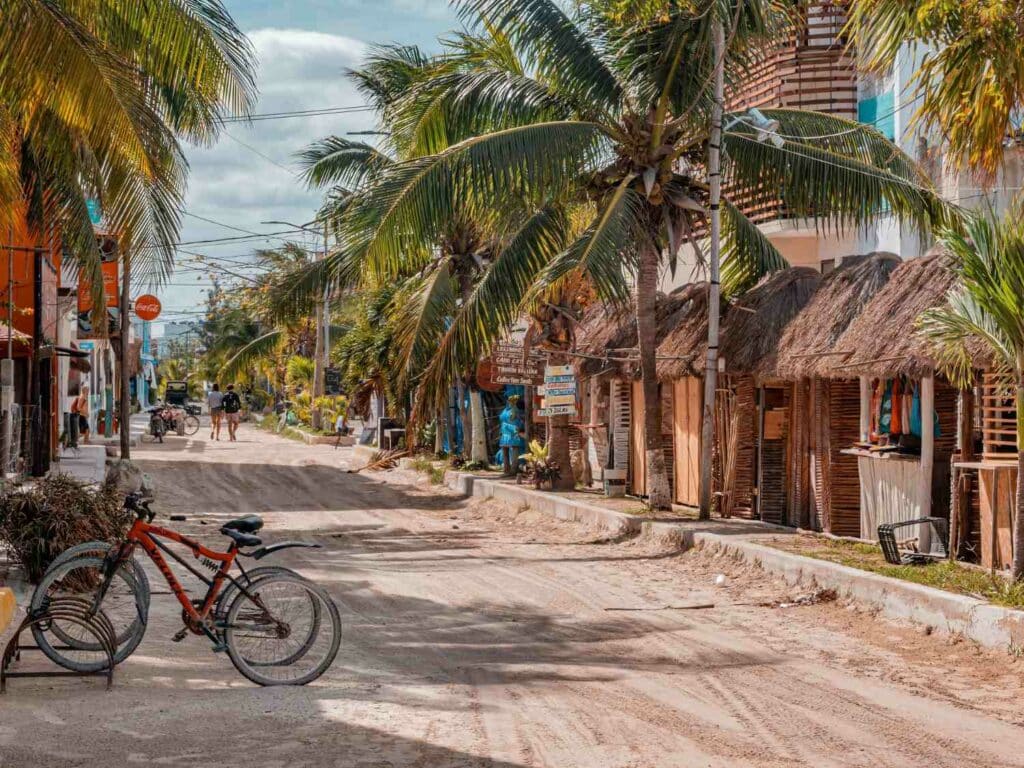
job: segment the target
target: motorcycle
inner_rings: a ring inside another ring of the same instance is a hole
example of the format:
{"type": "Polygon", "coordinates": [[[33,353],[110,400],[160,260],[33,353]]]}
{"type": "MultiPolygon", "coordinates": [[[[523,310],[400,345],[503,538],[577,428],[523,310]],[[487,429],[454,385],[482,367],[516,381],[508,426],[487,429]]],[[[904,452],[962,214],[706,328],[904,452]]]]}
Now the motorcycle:
{"type": "Polygon", "coordinates": [[[151,441],[163,443],[163,437],[167,431],[167,423],[164,416],[165,408],[157,406],[146,410],[150,415],[148,431],[141,436],[144,441],[151,441]]]}

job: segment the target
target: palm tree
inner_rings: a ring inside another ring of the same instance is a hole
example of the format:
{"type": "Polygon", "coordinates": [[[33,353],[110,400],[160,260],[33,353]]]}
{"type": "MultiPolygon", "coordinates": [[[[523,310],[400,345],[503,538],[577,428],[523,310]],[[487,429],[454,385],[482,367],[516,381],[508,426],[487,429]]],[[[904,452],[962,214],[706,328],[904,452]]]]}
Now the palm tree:
{"type": "Polygon", "coordinates": [[[223,115],[248,112],[255,99],[253,51],[219,0],[164,0],[142,3],[132,0],[8,0],[0,4],[0,223],[10,225],[26,213],[38,232],[50,227],[60,232],[67,250],[89,274],[96,291],[102,292],[98,253],[86,203],[89,197],[101,203],[107,224],[133,252],[135,274],[142,279],[160,279],[168,273],[176,241],[187,166],[177,139],[207,144],[216,137],[223,115]]]}
{"type": "MultiPolygon", "coordinates": [[[[728,29],[724,63],[727,83],[738,82],[784,21],[776,4],[761,0],[707,0],[694,4],[601,2],[582,5],[569,14],[557,0],[461,0],[462,19],[502,38],[525,66],[488,79],[459,72],[414,88],[443,118],[449,133],[472,136],[437,152],[390,165],[351,203],[339,223],[340,251],[325,260],[322,270],[338,279],[364,268],[379,274],[400,253],[435,242],[455,216],[489,216],[495,230],[530,239],[510,257],[490,267],[500,277],[480,284],[489,306],[476,306],[461,333],[466,336],[480,318],[507,317],[523,295],[519,287],[554,285],[574,273],[585,275],[600,296],[626,299],[626,280],[633,282],[645,403],[645,431],[651,507],[669,506],[668,480],[661,440],[661,412],[655,370],[655,303],[660,268],[674,269],[681,246],[688,242],[697,252],[705,225],[709,186],[706,170],[712,102],[712,33],[717,24],[728,29]],[[581,233],[571,235],[564,223],[571,209],[588,213],[581,233]]],[[[859,226],[886,209],[926,231],[943,210],[927,179],[907,156],[873,128],[827,114],[782,109],[763,112],[778,123],[779,145],[759,140],[758,131],[742,114],[726,115],[723,170],[730,189],[783,197],[792,216],[813,216],[838,228],[859,226]]],[[[727,197],[722,204],[725,249],[723,275],[726,289],[737,290],[787,263],[783,256],[727,197]]]]}
{"type": "Polygon", "coordinates": [[[1001,167],[1008,137],[1022,138],[1019,113],[1024,103],[1024,56],[1020,42],[1024,4],[1018,1],[963,0],[948,3],[931,0],[854,0],[850,3],[848,28],[859,55],[859,64],[867,71],[886,76],[891,72],[901,51],[923,55],[905,96],[922,98],[914,118],[918,128],[931,131],[945,140],[950,160],[956,168],[977,168],[992,178],[1001,167]]]}
{"type": "MultiPolygon", "coordinates": [[[[416,418],[444,418],[449,390],[454,382],[466,445],[474,445],[470,409],[482,413],[482,396],[475,386],[476,348],[458,347],[458,359],[446,358],[444,367],[430,366],[443,342],[450,319],[470,304],[475,291],[489,264],[507,251],[529,247],[533,237],[545,235],[530,212],[511,205],[523,230],[502,236],[495,225],[496,217],[482,210],[454,211],[429,242],[411,244],[376,262],[349,262],[329,272],[319,265],[308,271],[303,287],[287,280],[286,299],[295,299],[297,289],[307,295],[320,293],[324,281],[334,279],[342,284],[374,287],[390,282],[400,285],[392,306],[395,322],[393,339],[401,351],[395,373],[402,389],[416,385],[416,418]],[[428,367],[433,375],[425,382],[419,379],[428,367]]],[[[331,188],[320,215],[335,228],[341,226],[356,200],[399,162],[448,148],[453,142],[487,126],[462,116],[457,126],[438,97],[449,87],[486,88],[521,73],[522,66],[507,38],[492,32],[481,36],[462,34],[448,41],[443,56],[429,58],[413,47],[392,46],[377,49],[362,68],[349,74],[378,112],[382,125],[389,128],[383,151],[368,144],[334,136],[321,140],[299,153],[310,186],[331,188]]],[[[567,472],[563,482],[572,483],[567,472]]],[[[472,458],[486,461],[483,454],[472,458]]],[[[489,329],[485,339],[495,336],[489,329]]]]}
{"type": "Polygon", "coordinates": [[[952,255],[951,264],[958,278],[956,286],[950,294],[946,306],[924,312],[919,322],[921,333],[931,341],[941,366],[953,382],[964,388],[972,386],[976,355],[980,349],[1015,389],[1017,418],[1018,473],[1013,533],[1013,553],[1012,574],[1015,581],[1024,578],[1024,305],[1020,302],[1024,292],[1024,207],[1019,200],[1001,221],[994,221],[989,217],[975,217],[967,223],[965,232],[947,231],[940,233],[939,239],[952,255]]]}

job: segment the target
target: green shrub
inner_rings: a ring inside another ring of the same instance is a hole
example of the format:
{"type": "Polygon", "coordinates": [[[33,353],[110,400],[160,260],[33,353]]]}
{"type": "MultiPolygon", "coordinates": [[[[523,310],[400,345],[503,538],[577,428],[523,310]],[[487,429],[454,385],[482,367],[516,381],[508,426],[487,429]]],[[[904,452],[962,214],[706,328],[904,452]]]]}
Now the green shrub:
{"type": "Polygon", "coordinates": [[[134,514],[123,509],[123,497],[116,484],[110,483],[95,489],[68,476],[59,474],[38,479],[31,488],[14,490],[0,495],[0,538],[6,545],[15,561],[23,567],[29,580],[37,583],[55,557],[72,546],[91,540],[114,541],[124,537],[134,518],[134,514]]]}

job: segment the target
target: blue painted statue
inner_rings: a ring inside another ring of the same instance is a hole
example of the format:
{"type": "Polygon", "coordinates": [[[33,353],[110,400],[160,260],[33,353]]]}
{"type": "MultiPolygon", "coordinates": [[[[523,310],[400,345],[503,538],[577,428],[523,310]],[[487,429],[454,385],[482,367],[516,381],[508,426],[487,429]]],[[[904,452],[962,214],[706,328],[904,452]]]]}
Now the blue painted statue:
{"type": "Polygon", "coordinates": [[[499,416],[500,429],[499,442],[499,450],[495,463],[502,463],[504,474],[511,474],[518,461],[518,456],[527,447],[523,436],[524,428],[524,423],[519,396],[513,395],[508,398],[507,404],[499,416]]]}

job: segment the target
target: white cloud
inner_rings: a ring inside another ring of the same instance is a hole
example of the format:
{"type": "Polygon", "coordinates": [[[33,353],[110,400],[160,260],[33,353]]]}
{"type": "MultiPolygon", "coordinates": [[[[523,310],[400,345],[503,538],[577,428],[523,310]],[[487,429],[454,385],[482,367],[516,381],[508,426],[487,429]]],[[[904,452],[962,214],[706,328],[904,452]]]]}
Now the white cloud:
{"type": "MultiPolygon", "coordinates": [[[[275,219],[301,223],[311,220],[319,204],[321,192],[306,190],[296,176],[295,153],[319,137],[373,127],[373,117],[367,112],[228,125],[226,135],[212,148],[187,148],[190,170],[186,211],[246,230],[272,231],[280,227],[263,225],[259,222],[275,219]],[[245,142],[260,153],[244,147],[239,142],[245,142]]],[[[362,98],[345,76],[345,69],[358,66],[368,46],[350,37],[292,28],[262,28],[248,33],[259,58],[257,114],[362,105],[362,98]]],[[[197,308],[202,298],[200,289],[183,287],[180,283],[193,282],[195,277],[182,272],[166,290],[165,305],[171,308],[197,308]]],[[[181,237],[183,242],[233,236],[231,231],[186,216],[181,237]]],[[[274,241],[256,244],[198,247],[184,246],[210,254],[237,257],[256,247],[275,245],[274,241]]]]}

